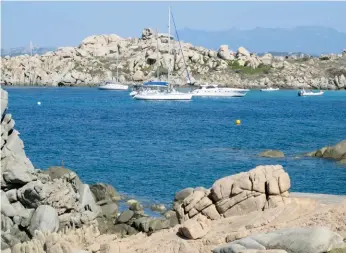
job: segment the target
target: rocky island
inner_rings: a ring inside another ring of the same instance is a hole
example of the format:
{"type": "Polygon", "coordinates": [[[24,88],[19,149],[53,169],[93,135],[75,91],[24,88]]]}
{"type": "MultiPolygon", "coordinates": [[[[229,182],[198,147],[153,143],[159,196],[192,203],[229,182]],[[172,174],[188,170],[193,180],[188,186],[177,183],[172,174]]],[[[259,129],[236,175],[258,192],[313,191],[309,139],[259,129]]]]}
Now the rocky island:
{"type": "Polygon", "coordinates": [[[232,52],[227,45],[221,45],[218,51],[196,46],[185,42],[181,43],[181,50],[178,42],[164,34],[158,34],[149,28],[144,29],[140,38],[122,38],[116,34],[104,35],[95,35],[85,38],[78,47],[62,47],[54,51],[47,52],[42,55],[23,55],[12,57],[7,56],[2,58],[1,75],[1,83],[5,85],[72,86],[92,86],[97,85],[106,80],[115,80],[117,66],[120,74],[119,81],[130,84],[139,83],[156,77],[157,69],[163,75],[162,79],[166,79],[167,68],[169,61],[173,67],[173,81],[178,85],[185,85],[187,81],[184,60],[191,77],[191,82],[196,84],[215,83],[224,86],[243,88],[264,88],[273,86],[288,89],[306,88],[319,89],[342,90],[346,89],[346,50],[338,54],[331,54],[314,57],[308,55],[292,56],[274,56],[269,53],[259,56],[243,47],[238,48],[236,52],[232,52]],[[168,54],[168,42],[170,38],[174,54],[168,54]],[[117,54],[120,58],[118,66],[116,63],[117,54]]]}
{"type": "MultiPolygon", "coordinates": [[[[290,192],[291,182],[289,176],[281,165],[270,165],[258,166],[250,171],[228,176],[215,181],[211,188],[198,187],[184,189],[176,193],[170,210],[156,206],[162,214],[159,218],[146,215],[140,202],[129,201],[129,208],[119,214],[118,203],[121,198],[112,186],[100,183],[90,185],[83,183],[73,171],[63,167],[52,167],[46,170],[36,169],[26,156],[23,142],[14,128],[15,122],[7,110],[8,100],[8,93],[1,89],[1,248],[3,252],[24,253],[46,252],[53,253],[78,253],[155,252],[202,253],[206,252],[223,253],[302,253],[345,252],[346,224],[346,196],[306,194],[290,192]]],[[[343,150],[344,144],[329,149],[343,150]]]]}

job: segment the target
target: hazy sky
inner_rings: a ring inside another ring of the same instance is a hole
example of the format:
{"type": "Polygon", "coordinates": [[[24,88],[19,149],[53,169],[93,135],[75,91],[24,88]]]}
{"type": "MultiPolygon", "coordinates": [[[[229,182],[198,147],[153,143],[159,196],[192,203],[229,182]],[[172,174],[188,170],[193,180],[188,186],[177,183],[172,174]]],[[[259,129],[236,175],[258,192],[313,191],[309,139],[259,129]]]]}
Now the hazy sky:
{"type": "Polygon", "coordinates": [[[168,6],[170,6],[175,17],[178,29],[191,28],[202,30],[226,30],[231,28],[248,29],[258,27],[266,27],[270,28],[279,27],[289,28],[297,26],[312,25],[330,27],[346,33],[346,2],[8,2],[1,1],[2,43],[3,48],[27,46],[31,39],[36,46],[77,46],[82,39],[90,35],[115,33],[123,37],[139,37],[143,28],[150,27],[167,31],[167,20],[168,6]]]}

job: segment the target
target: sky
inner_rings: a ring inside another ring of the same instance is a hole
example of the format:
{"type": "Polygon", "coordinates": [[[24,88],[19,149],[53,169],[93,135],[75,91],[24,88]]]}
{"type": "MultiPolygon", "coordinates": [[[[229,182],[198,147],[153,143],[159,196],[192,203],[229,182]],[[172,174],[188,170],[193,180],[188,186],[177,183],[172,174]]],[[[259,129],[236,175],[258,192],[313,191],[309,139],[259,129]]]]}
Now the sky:
{"type": "Polygon", "coordinates": [[[98,2],[67,2],[19,2],[1,1],[1,36],[2,48],[9,48],[27,46],[31,40],[35,46],[45,47],[76,46],[87,36],[99,34],[117,34],[123,37],[140,37],[144,27],[151,27],[164,32],[167,31],[168,7],[170,6],[174,15],[178,29],[188,28],[202,30],[213,31],[227,30],[232,28],[245,29],[250,29],[258,27],[273,28],[292,28],[298,26],[319,26],[330,27],[346,33],[346,2],[195,2],[98,2]]]}

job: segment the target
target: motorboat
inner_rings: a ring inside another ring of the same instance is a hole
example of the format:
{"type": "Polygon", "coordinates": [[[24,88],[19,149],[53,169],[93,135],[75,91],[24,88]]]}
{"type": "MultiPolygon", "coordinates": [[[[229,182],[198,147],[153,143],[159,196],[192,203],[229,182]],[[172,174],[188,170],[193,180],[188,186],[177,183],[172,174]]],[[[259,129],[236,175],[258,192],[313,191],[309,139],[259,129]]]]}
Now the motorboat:
{"type": "Polygon", "coordinates": [[[223,97],[242,97],[246,95],[246,91],[243,90],[245,89],[225,88],[220,88],[216,85],[212,84],[210,85],[201,85],[199,89],[195,89],[192,93],[191,92],[192,96],[204,96],[223,97]]]}
{"type": "Polygon", "coordinates": [[[101,85],[99,87],[100,90],[128,90],[128,85],[121,84],[117,82],[107,81],[105,82],[101,85]]]}
{"type": "Polygon", "coordinates": [[[298,92],[298,96],[320,96],[324,94],[324,91],[318,90],[320,91],[315,91],[317,92],[310,90],[306,90],[304,89],[298,92]]]}
{"type": "Polygon", "coordinates": [[[280,89],[278,88],[274,88],[271,87],[262,89],[260,90],[264,92],[278,91],[280,89]]]}

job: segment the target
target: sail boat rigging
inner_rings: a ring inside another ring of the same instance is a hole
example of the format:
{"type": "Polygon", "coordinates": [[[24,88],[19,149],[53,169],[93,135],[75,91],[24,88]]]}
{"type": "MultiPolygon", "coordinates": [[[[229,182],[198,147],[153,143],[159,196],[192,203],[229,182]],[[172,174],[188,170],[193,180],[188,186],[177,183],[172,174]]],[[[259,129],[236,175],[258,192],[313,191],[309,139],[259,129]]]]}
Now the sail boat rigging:
{"type": "Polygon", "coordinates": [[[101,86],[100,84],[99,89],[104,90],[128,90],[128,85],[122,84],[119,81],[119,73],[118,69],[119,61],[119,47],[118,50],[116,57],[116,81],[105,81],[101,86]]]}
{"type": "MultiPolygon", "coordinates": [[[[169,7],[168,14],[168,54],[169,54],[167,77],[167,88],[165,91],[161,92],[156,92],[145,90],[140,91],[137,95],[134,96],[135,99],[142,100],[191,100],[192,96],[191,94],[187,93],[182,93],[175,90],[172,85],[170,77],[171,73],[171,61],[170,57],[171,53],[171,32],[170,28],[171,16],[171,11],[169,7]]],[[[163,82],[159,82],[161,87],[163,82]]],[[[144,85],[146,84],[145,82],[144,85]]]]}

